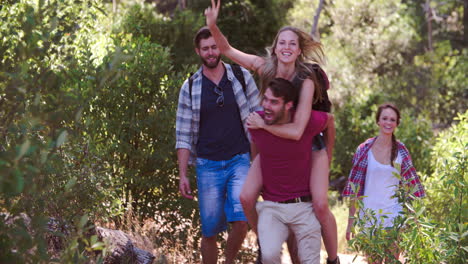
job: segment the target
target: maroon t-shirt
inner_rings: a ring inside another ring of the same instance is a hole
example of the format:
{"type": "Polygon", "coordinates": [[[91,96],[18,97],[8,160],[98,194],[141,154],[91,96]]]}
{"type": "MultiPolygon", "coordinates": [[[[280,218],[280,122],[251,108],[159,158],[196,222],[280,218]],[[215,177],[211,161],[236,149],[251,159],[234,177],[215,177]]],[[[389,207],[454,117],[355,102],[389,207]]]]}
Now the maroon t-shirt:
{"type": "MultiPolygon", "coordinates": [[[[294,140],[277,137],[263,129],[249,129],[251,136],[260,154],[261,167],[263,182],[263,188],[262,195],[264,200],[277,202],[308,195],[310,194],[309,182],[311,169],[311,161],[312,143],[313,137],[321,132],[324,128],[327,118],[326,112],[312,111],[311,117],[307,126],[300,140],[294,140]]],[[[262,117],[264,112],[258,112],[262,117]]]]}

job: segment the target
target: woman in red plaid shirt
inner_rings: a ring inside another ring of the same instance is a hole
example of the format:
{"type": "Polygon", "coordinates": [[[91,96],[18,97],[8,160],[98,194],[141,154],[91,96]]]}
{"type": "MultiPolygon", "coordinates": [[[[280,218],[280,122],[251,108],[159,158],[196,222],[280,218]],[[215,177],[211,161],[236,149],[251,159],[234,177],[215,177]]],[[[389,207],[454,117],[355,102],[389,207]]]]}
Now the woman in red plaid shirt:
{"type": "MultiPolygon", "coordinates": [[[[362,198],[364,207],[370,209],[375,212],[377,221],[383,219],[380,223],[367,223],[368,226],[373,225],[380,225],[386,228],[393,226],[393,221],[399,214],[402,210],[402,206],[394,196],[397,189],[400,184],[406,184],[411,186],[412,195],[416,197],[421,197],[425,196],[425,192],[414,167],[408,150],[403,143],[396,140],[394,132],[400,121],[400,113],[397,107],[391,103],[387,103],[379,106],[376,116],[376,121],[379,128],[379,136],[368,139],[358,147],[353,159],[353,165],[345,188],[342,195],[346,197],[351,196],[354,198],[362,198]],[[401,176],[401,180],[393,175],[396,173],[401,176]],[[379,217],[384,213],[386,217],[379,217]]],[[[351,227],[353,226],[354,216],[356,209],[352,201],[348,212],[350,216],[346,233],[346,239],[351,240],[351,227]]]]}

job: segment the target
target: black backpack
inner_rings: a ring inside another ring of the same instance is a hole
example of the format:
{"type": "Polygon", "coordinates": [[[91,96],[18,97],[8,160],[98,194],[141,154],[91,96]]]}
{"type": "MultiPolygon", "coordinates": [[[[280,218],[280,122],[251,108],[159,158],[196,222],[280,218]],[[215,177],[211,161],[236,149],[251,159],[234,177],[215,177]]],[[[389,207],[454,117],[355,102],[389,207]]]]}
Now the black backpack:
{"type": "MultiPolygon", "coordinates": [[[[322,96],[322,100],[312,104],[312,109],[314,110],[326,112],[331,112],[331,102],[329,99],[327,91],[329,87],[329,83],[328,78],[325,72],[321,68],[318,64],[306,63],[306,66],[313,72],[314,72],[320,85],[322,96]]],[[[301,89],[303,80],[307,77],[304,72],[299,74],[294,78],[292,82],[296,89],[301,89]]],[[[298,100],[295,103],[297,106],[298,100]]]]}
{"type": "MultiPolygon", "coordinates": [[[[240,81],[244,94],[246,94],[246,89],[247,89],[243,73],[240,65],[236,64],[231,64],[232,69],[235,77],[236,77],[236,79],[240,81]]],[[[192,98],[192,90],[193,78],[194,74],[191,74],[190,78],[189,76],[189,88],[190,98],[192,98]]]]}

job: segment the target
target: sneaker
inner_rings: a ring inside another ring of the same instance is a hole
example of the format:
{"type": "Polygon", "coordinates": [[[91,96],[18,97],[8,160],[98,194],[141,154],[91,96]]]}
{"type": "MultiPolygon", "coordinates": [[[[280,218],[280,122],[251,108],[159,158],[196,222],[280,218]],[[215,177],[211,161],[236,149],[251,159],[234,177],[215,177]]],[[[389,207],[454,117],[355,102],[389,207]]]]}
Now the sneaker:
{"type": "Polygon", "coordinates": [[[332,261],[327,258],[327,264],[340,264],[340,260],[338,256],[337,257],[336,259],[332,261]]]}

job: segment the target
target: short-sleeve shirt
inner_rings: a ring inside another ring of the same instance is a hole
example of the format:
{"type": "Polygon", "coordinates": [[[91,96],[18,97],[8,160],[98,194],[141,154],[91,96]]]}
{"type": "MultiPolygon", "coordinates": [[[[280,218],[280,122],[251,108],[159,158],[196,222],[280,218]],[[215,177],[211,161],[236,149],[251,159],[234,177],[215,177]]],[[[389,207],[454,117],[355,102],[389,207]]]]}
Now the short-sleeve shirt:
{"type": "MultiPolygon", "coordinates": [[[[310,190],[309,183],[311,167],[311,146],[313,137],[322,131],[327,121],[327,114],[324,112],[312,111],[310,119],[300,140],[294,140],[278,137],[262,129],[250,129],[252,139],[260,153],[261,168],[263,181],[263,188],[262,195],[264,200],[277,202],[308,195],[310,194],[310,190]]],[[[263,116],[263,112],[258,113],[263,116]]]]}

